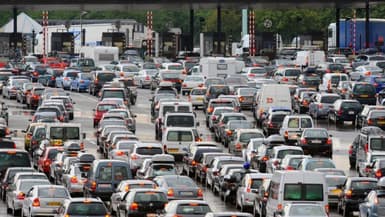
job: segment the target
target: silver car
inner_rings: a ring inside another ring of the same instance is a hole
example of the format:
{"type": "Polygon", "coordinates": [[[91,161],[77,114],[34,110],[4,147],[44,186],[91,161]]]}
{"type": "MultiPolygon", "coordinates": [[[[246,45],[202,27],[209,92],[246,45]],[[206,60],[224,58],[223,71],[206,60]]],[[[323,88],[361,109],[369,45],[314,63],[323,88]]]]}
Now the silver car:
{"type": "Polygon", "coordinates": [[[123,116],[129,130],[135,134],[136,130],[136,119],[135,121],[136,116],[129,111],[131,110],[125,109],[111,109],[105,114],[119,114],[123,116]]]}
{"type": "Polygon", "coordinates": [[[62,186],[54,185],[35,185],[27,193],[22,205],[22,210],[21,216],[44,216],[53,215],[60,206],[61,206],[65,199],[69,199],[70,195],[66,188],[62,186]]]}
{"type": "Polygon", "coordinates": [[[83,194],[83,190],[84,184],[87,180],[88,174],[88,172],[90,168],[90,164],[84,163],[73,163],[69,168],[62,176],[62,183],[64,186],[71,194],[72,195],[76,194],[81,195],[83,194]]]}
{"type": "Polygon", "coordinates": [[[108,153],[109,159],[113,159],[120,160],[128,161],[128,158],[133,149],[135,145],[136,144],[140,142],[136,140],[130,140],[122,139],[124,140],[119,140],[114,146],[114,148],[108,153]]]}
{"type": "Polygon", "coordinates": [[[81,216],[96,217],[104,217],[109,216],[108,210],[107,209],[104,203],[101,199],[97,198],[93,198],[87,197],[88,198],[79,197],[81,198],[76,198],[66,199],[63,204],[59,209],[55,217],[81,216]]]}
{"type": "Polygon", "coordinates": [[[335,93],[319,93],[314,96],[312,101],[309,106],[309,115],[314,118],[317,119],[323,117],[328,117],[329,112],[331,107],[332,108],[334,103],[337,99],[341,99],[341,96],[335,93]]]}
{"type": "Polygon", "coordinates": [[[204,102],[204,97],[206,93],[207,89],[206,87],[196,87],[191,90],[189,94],[189,100],[195,108],[196,109],[198,109],[199,106],[202,106],[203,108],[204,102]]]}
{"type": "Polygon", "coordinates": [[[191,217],[203,217],[205,216],[207,212],[211,212],[211,209],[209,205],[206,201],[196,200],[173,200],[168,203],[165,208],[165,212],[164,217],[186,216],[191,217]]]}
{"type": "Polygon", "coordinates": [[[144,69],[139,71],[134,77],[135,83],[141,88],[150,87],[152,77],[158,73],[158,69],[154,68],[156,69],[144,69]]]}
{"type": "Polygon", "coordinates": [[[21,211],[26,194],[34,185],[50,185],[50,181],[43,179],[20,179],[15,183],[11,185],[9,190],[7,193],[7,199],[6,203],[7,207],[7,213],[12,213],[15,217],[19,211],[21,211]]]}
{"type": "Polygon", "coordinates": [[[166,193],[167,197],[169,200],[178,199],[195,199],[202,200],[203,198],[203,190],[199,187],[197,185],[190,177],[177,175],[166,175],[164,176],[159,176],[155,178],[154,179],[155,184],[156,183],[160,190],[166,193]]]}
{"type": "Polygon", "coordinates": [[[187,75],[183,82],[181,92],[183,96],[186,93],[190,93],[190,91],[194,88],[199,87],[203,87],[205,79],[204,80],[204,76],[196,75],[189,75],[188,77],[187,75]]]}
{"type": "Polygon", "coordinates": [[[150,159],[156,154],[164,154],[163,147],[161,144],[153,143],[136,143],[130,155],[129,161],[128,161],[133,174],[136,174],[136,170],[140,168],[142,163],[143,163],[144,159],[150,159]]]}

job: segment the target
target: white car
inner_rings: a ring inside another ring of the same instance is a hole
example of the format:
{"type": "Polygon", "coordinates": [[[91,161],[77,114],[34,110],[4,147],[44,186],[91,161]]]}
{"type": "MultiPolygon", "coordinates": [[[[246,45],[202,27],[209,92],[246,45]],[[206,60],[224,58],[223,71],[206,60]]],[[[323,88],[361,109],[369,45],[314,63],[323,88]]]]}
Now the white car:
{"type": "Polygon", "coordinates": [[[367,77],[373,75],[382,75],[383,71],[380,67],[376,66],[364,65],[360,66],[358,66],[354,71],[350,73],[351,79],[352,80],[359,80],[365,77],[367,77]]]}
{"type": "Polygon", "coordinates": [[[182,84],[181,92],[183,96],[185,93],[189,93],[193,88],[199,87],[203,87],[205,81],[204,76],[196,75],[190,75],[185,78],[182,84]]]}
{"type": "Polygon", "coordinates": [[[248,79],[249,80],[253,80],[259,78],[265,78],[267,76],[267,72],[265,68],[263,67],[245,67],[247,68],[243,68],[241,73],[246,75],[248,79]]]}
{"type": "Polygon", "coordinates": [[[150,87],[151,83],[152,77],[156,75],[157,72],[158,74],[158,69],[143,69],[138,72],[138,74],[134,75],[135,84],[141,88],[150,87]]]}
{"type": "Polygon", "coordinates": [[[116,77],[132,77],[139,73],[140,70],[139,69],[136,64],[117,64],[115,68],[115,73],[116,77]]]}
{"type": "Polygon", "coordinates": [[[193,88],[190,92],[188,100],[190,101],[195,108],[196,109],[198,109],[199,106],[204,106],[204,97],[206,93],[206,87],[195,87],[197,88],[193,88]]]}

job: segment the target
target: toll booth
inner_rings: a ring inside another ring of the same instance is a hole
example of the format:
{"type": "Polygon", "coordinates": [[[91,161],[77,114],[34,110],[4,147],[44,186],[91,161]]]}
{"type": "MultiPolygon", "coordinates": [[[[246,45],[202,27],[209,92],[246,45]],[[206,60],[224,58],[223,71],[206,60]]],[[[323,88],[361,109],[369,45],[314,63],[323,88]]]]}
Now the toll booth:
{"type": "Polygon", "coordinates": [[[74,52],[74,36],[72,32],[52,32],[51,37],[51,52],[62,53],[60,52],[71,54],[75,53],[74,52]]]}
{"type": "Polygon", "coordinates": [[[226,44],[226,37],[225,33],[221,32],[222,33],[212,32],[205,32],[201,34],[201,50],[202,48],[202,41],[203,43],[203,56],[213,56],[211,55],[220,56],[228,56],[230,52],[227,47],[226,44]],[[219,40],[219,45],[218,43],[219,40]]]}
{"type": "Polygon", "coordinates": [[[14,34],[15,33],[0,33],[0,57],[12,57],[12,56],[14,52],[14,39],[16,36],[16,46],[19,51],[22,51],[25,46],[24,47],[24,42],[23,38],[22,33],[16,33],[15,37],[14,34]]]}
{"type": "Polygon", "coordinates": [[[103,46],[107,46],[118,47],[119,51],[119,55],[123,53],[127,43],[125,33],[119,32],[103,32],[102,35],[102,42],[103,46]]]}

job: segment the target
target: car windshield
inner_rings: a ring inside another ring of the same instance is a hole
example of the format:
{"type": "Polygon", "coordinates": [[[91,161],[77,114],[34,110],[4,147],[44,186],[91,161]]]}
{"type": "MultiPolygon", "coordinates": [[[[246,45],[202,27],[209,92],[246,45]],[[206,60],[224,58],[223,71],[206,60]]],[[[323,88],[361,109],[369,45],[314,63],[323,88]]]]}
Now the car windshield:
{"type": "Polygon", "coordinates": [[[208,78],[210,79],[206,79],[205,85],[208,87],[212,85],[223,85],[225,83],[223,79],[208,78]]]}
{"type": "Polygon", "coordinates": [[[132,150],[134,146],[136,143],[137,142],[120,142],[119,145],[119,149],[125,149],[123,150],[129,149],[127,150],[132,150]]]}
{"type": "Polygon", "coordinates": [[[335,61],[337,63],[350,63],[348,59],[344,58],[336,58],[335,61]]]}
{"type": "Polygon", "coordinates": [[[246,117],[245,116],[241,116],[236,115],[232,116],[227,116],[223,118],[223,123],[226,124],[229,122],[227,121],[236,120],[246,120],[246,117]]]}
{"type": "Polygon", "coordinates": [[[113,167],[109,165],[105,165],[107,166],[101,166],[99,170],[99,175],[98,177],[100,181],[104,181],[121,180],[125,180],[129,178],[128,171],[127,167],[123,166],[115,166],[113,167]]]}
{"type": "Polygon", "coordinates": [[[13,80],[13,85],[17,88],[22,88],[23,84],[25,83],[29,83],[30,81],[29,80],[19,79],[17,80],[13,80]]]}
{"type": "Polygon", "coordinates": [[[351,186],[352,189],[359,190],[369,190],[369,189],[371,190],[376,188],[377,186],[377,182],[373,181],[365,180],[360,180],[358,181],[352,181],[351,186]]]}
{"type": "Polygon", "coordinates": [[[196,185],[191,179],[181,176],[177,176],[179,177],[171,178],[166,179],[167,186],[170,187],[177,187],[192,188],[196,187],[196,185]]]}
{"type": "Polygon", "coordinates": [[[92,76],[89,74],[82,73],[80,76],[80,79],[85,80],[91,80],[92,76]]]}
{"type": "Polygon", "coordinates": [[[30,190],[34,185],[48,185],[50,184],[48,180],[36,180],[38,179],[31,181],[22,181],[20,185],[19,190],[25,193],[26,192],[30,190]]]}
{"type": "Polygon", "coordinates": [[[229,124],[229,128],[230,130],[239,129],[252,129],[254,125],[253,124],[252,122],[248,121],[233,121],[235,122],[230,122],[229,124]]]}
{"type": "Polygon", "coordinates": [[[185,83],[186,81],[195,82],[203,82],[204,81],[203,77],[195,76],[188,76],[187,78],[186,76],[185,83]]]}
{"type": "Polygon", "coordinates": [[[344,70],[344,66],[341,64],[330,64],[329,67],[330,70],[337,71],[343,71],[344,70]]]}
{"type": "Polygon", "coordinates": [[[325,130],[316,130],[310,129],[312,130],[306,130],[304,133],[304,137],[317,138],[327,138],[328,136],[328,132],[325,130]]]}
{"type": "Polygon", "coordinates": [[[125,72],[138,72],[139,71],[138,67],[134,66],[124,66],[123,68],[122,66],[122,71],[125,72]]]}
{"type": "Polygon", "coordinates": [[[146,147],[140,147],[136,149],[136,153],[140,155],[148,155],[163,154],[163,152],[161,148],[154,147],[150,146],[146,147]]]}
{"type": "Polygon", "coordinates": [[[259,188],[262,184],[264,179],[252,179],[251,184],[251,188],[254,189],[259,189],[259,188]]]}
{"type": "Polygon", "coordinates": [[[307,163],[309,164],[306,164],[306,170],[313,170],[319,168],[335,168],[335,167],[334,163],[328,160],[325,160],[321,161],[311,161],[307,163]]]}
{"type": "Polygon", "coordinates": [[[78,72],[67,72],[66,75],[66,77],[75,78],[77,77],[78,72]]]}
{"type": "Polygon", "coordinates": [[[166,202],[168,201],[167,198],[164,193],[154,192],[151,191],[147,192],[138,192],[136,193],[134,198],[134,202],[146,203],[155,202],[166,202]]]}
{"type": "Polygon", "coordinates": [[[308,217],[309,216],[326,216],[326,214],[323,210],[321,206],[314,205],[308,204],[310,205],[297,205],[291,206],[289,213],[289,216],[308,217]]]}
{"type": "Polygon", "coordinates": [[[254,88],[241,88],[239,91],[240,95],[243,96],[253,96],[256,92],[257,90],[254,88]]]}
{"type": "Polygon", "coordinates": [[[294,168],[297,168],[299,164],[303,159],[302,157],[300,158],[291,158],[289,163],[287,164],[294,168]]]}
{"type": "Polygon", "coordinates": [[[228,85],[247,85],[247,79],[243,77],[229,77],[225,79],[225,83],[228,85]]]}
{"type": "Polygon", "coordinates": [[[300,184],[285,184],[284,187],[284,200],[295,201],[322,201],[323,199],[323,185],[321,184],[304,184],[298,183],[300,184]]]}
{"type": "Polygon", "coordinates": [[[250,73],[253,74],[260,74],[264,75],[266,73],[266,69],[262,68],[254,68],[250,70],[250,73]]]}
{"type": "Polygon", "coordinates": [[[69,206],[67,212],[68,215],[79,216],[104,216],[107,214],[107,210],[105,206],[102,202],[91,202],[86,201],[82,202],[72,202],[69,206]]]}
{"type": "Polygon", "coordinates": [[[0,73],[0,81],[6,81],[9,77],[10,76],[12,75],[10,74],[8,74],[0,73]]]}
{"type": "Polygon", "coordinates": [[[98,80],[107,82],[111,81],[116,77],[114,73],[98,73],[97,78],[98,76],[98,80]]]}
{"type": "Polygon", "coordinates": [[[385,151],[385,138],[371,138],[370,141],[370,149],[374,151],[385,151]]]}
{"type": "Polygon", "coordinates": [[[194,89],[192,90],[190,95],[204,95],[206,93],[206,89],[202,88],[203,89],[194,89]]]}
{"type": "Polygon", "coordinates": [[[39,197],[44,198],[68,198],[69,196],[65,188],[48,187],[46,188],[40,188],[38,189],[38,193],[39,197]]]}
{"type": "Polygon", "coordinates": [[[168,65],[167,69],[168,68],[170,70],[183,70],[183,69],[182,65],[176,64],[174,65],[168,65]]]}
{"type": "Polygon", "coordinates": [[[157,68],[156,64],[152,63],[144,63],[143,65],[143,69],[157,69],[157,68]]]}
{"type": "Polygon", "coordinates": [[[345,81],[349,80],[347,78],[347,76],[337,75],[333,76],[331,76],[331,83],[336,85],[337,84],[341,81],[345,81]]]}
{"type": "Polygon", "coordinates": [[[353,92],[357,93],[358,94],[375,94],[376,92],[376,91],[373,85],[369,84],[356,84],[354,87],[353,92]]]}
{"type": "Polygon", "coordinates": [[[323,96],[321,99],[321,103],[332,104],[338,99],[340,99],[340,96],[323,96]]]}
{"type": "Polygon", "coordinates": [[[369,117],[369,118],[376,119],[385,119],[385,111],[371,111],[369,117]]]}
{"type": "Polygon", "coordinates": [[[10,167],[31,167],[30,159],[28,153],[12,151],[4,151],[0,152],[0,171],[10,167]]]}
{"type": "Polygon", "coordinates": [[[178,173],[173,165],[153,165],[152,167],[153,171],[153,175],[156,176],[172,175],[176,175],[178,173]]]}
{"type": "Polygon", "coordinates": [[[59,126],[57,127],[51,127],[50,130],[50,138],[52,139],[71,140],[79,140],[80,138],[80,131],[79,127],[65,127],[59,126]]]}
{"type": "Polygon", "coordinates": [[[178,79],[180,78],[180,74],[178,73],[173,73],[167,72],[169,73],[161,73],[161,78],[164,79],[178,79]]]}
{"type": "Polygon", "coordinates": [[[117,105],[115,104],[100,104],[102,105],[98,105],[97,110],[97,111],[101,112],[105,112],[111,109],[113,109],[117,107],[117,105]]]}
{"type": "Polygon", "coordinates": [[[239,141],[243,143],[247,143],[251,140],[249,139],[256,138],[264,138],[263,134],[254,132],[249,132],[251,133],[242,133],[240,136],[239,141]]]}
{"type": "Polygon", "coordinates": [[[351,109],[361,109],[361,106],[359,102],[345,102],[343,103],[342,103],[341,107],[344,109],[348,110],[351,109]]]}
{"type": "Polygon", "coordinates": [[[95,63],[94,62],[92,59],[79,59],[78,61],[78,65],[82,67],[95,67],[95,63]]]}
{"type": "Polygon", "coordinates": [[[189,204],[183,204],[178,206],[176,212],[176,214],[185,215],[204,215],[209,212],[211,212],[211,210],[209,206],[205,204],[191,203],[189,204]]]}
{"type": "Polygon", "coordinates": [[[192,132],[188,131],[169,131],[167,135],[167,140],[170,141],[175,141],[186,142],[193,141],[193,137],[192,132]]]}
{"type": "Polygon", "coordinates": [[[282,123],[287,114],[273,114],[271,118],[271,121],[275,123],[282,123]]]}

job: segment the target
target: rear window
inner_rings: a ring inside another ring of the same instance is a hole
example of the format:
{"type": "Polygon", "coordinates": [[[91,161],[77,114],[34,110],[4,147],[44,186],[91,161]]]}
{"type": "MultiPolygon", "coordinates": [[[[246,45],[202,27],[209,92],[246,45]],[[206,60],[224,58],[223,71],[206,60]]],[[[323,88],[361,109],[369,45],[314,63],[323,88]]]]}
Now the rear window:
{"type": "Polygon", "coordinates": [[[178,177],[180,178],[172,178],[166,179],[166,182],[169,187],[188,187],[190,188],[196,186],[196,184],[189,178],[181,176],[178,177]]]}
{"type": "Polygon", "coordinates": [[[168,116],[166,126],[169,127],[194,127],[195,124],[194,121],[195,120],[193,116],[183,116],[177,115],[179,116],[168,116]]]}
{"type": "Polygon", "coordinates": [[[166,202],[168,201],[164,193],[154,192],[150,191],[148,192],[138,192],[135,194],[134,201],[137,202],[166,202]]]}
{"type": "Polygon", "coordinates": [[[114,178],[114,180],[125,180],[129,178],[128,171],[127,167],[123,166],[114,166],[116,167],[108,166],[101,166],[99,170],[99,174],[98,179],[100,181],[112,181],[112,178],[114,178]],[[112,173],[114,170],[114,174],[112,173]]]}
{"type": "Polygon", "coordinates": [[[385,117],[385,111],[373,111],[371,112],[370,113],[370,118],[377,119],[384,119],[385,117]]]}
{"type": "Polygon", "coordinates": [[[148,146],[150,147],[141,147],[136,149],[137,154],[144,155],[150,155],[161,154],[163,153],[161,148],[159,148],[148,146]]]}
{"type": "Polygon", "coordinates": [[[210,93],[213,94],[217,94],[222,93],[220,94],[228,95],[230,91],[229,87],[227,86],[212,86],[210,89],[210,93]]]}
{"type": "Polygon", "coordinates": [[[225,124],[229,123],[228,122],[228,121],[235,120],[246,120],[246,117],[242,116],[227,116],[223,118],[224,125],[225,124]]]}
{"type": "Polygon", "coordinates": [[[57,149],[51,149],[48,154],[48,158],[52,160],[52,159],[56,158],[56,157],[59,152],[59,150],[57,149]]]}
{"type": "Polygon", "coordinates": [[[109,111],[107,110],[113,109],[117,107],[115,104],[100,104],[102,105],[98,105],[97,110],[97,111],[104,112],[109,111]]]}
{"type": "Polygon", "coordinates": [[[377,186],[377,182],[371,181],[361,180],[359,181],[352,181],[351,185],[351,189],[352,188],[356,190],[369,190],[369,189],[371,190],[376,188],[377,186]]]}
{"type": "Polygon", "coordinates": [[[371,150],[376,151],[385,151],[385,138],[371,138],[370,141],[370,146],[371,150]]]}
{"type": "Polygon", "coordinates": [[[332,162],[328,161],[311,161],[310,163],[309,161],[307,165],[306,163],[306,170],[313,170],[319,168],[335,168],[335,166],[332,162]]]}
{"type": "Polygon", "coordinates": [[[189,106],[178,106],[177,108],[178,112],[191,112],[191,110],[189,106]]]}
{"type": "Polygon", "coordinates": [[[321,98],[321,103],[332,104],[338,99],[340,99],[340,97],[338,96],[325,96],[321,98]]]}
{"type": "Polygon", "coordinates": [[[245,89],[247,88],[242,88],[241,90],[240,88],[240,92],[239,90],[241,96],[252,96],[256,93],[256,89],[255,88],[245,89]]]}
{"type": "Polygon", "coordinates": [[[161,73],[161,78],[164,79],[178,79],[180,78],[180,74],[178,73],[161,73]]]}
{"type": "Polygon", "coordinates": [[[194,89],[191,91],[191,95],[204,95],[206,93],[206,89],[194,89]]]}
{"type": "Polygon", "coordinates": [[[341,106],[343,109],[361,109],[361,104],[358,102],[343,102],[341,106]]]}
{"type": "Polygon", "coordinates": [[[79,140],[80,138],[80,131],[79,127],[51,127],[50,130],[50,138],[53,139],[72,140],[79,140]]]}
{"type": "Polygon", "coordinates": [[[251,183],[251,188],[254,189],[259,189],[259,188],[262,184],[263,183],[263,179],[253,179],[251,183]]]}
{"type": "Polygon", "coordinates": [[[177,214],[192,215],[204,215],[208,212],[211,212],[211,210],[208,205],[204,204],[196,204],[192,203],[190,204],[183,204],[178,206],[176,212],[177,214]]]}
{"type": "Polygon", "coordinates": [[[323,185],[321,184],[285,184],[284,189],[284,200],[301,201],[323,201],[323,185]]]}
{"type": "Polygon", "coordinates": [[[292,206],[289,212],[289,215],[292,216],[325,216],[326,214],[321,206],[319,206],[308,204],[310,205],[296,205],[292,206]]]}
{"type": "Polygon", "coordinates": [[[285,72],[285,76],[298,76],[300,74],[300,70],[286,70],[285,72]]]}
{"type": "Polygon", "coordinates": [[[0,152],[0,171],[10,167],[31,167],[30,159],[28,153],[12,151],[9,151],[5,152],[0,152]]]}
{"type": "Polygon", "coordinates": [[[39,188],[38,193],[39,197],[46,198],[65,198],[69,197],[66,190],[63,188],[57,188],[51,187],[53,188],[39,188]]]}
{"type": "Polygon", "coordinates": [[[231,122],[229,125],[229,129],[233,130],[236,129],[252,129],[254,126],[252,122],[247,122],[241,121],[243,122],[231,122]]]}
{"type": "Polygon", "coordinates": [[[66,77],[76,78],[78,73],[79,72],[68,72],[67,74],[66,72],[66,77]]]}
{"type": "Polygon", "coordinates": [[[283,121],[286,116],[286,114],[274,114],[276,115],[272,115],[271,121],[274,122],[279,123],[283,122],[283,121]]]}
{"type": "Polygon", "coordinates": [[[124,91],[122,90],[107,90],[103,91],[103,98],[124,98],[124,91]]]}
{"type": "Polygon", "coordinates": [[[48,185],[50,184],[48,180],[36,180],[32,181],[22,181],[20,185],[20,191],[25,192],[29,191],[34,185],[48,185]]]}
{"type": "Polygon", "coordinates": [[[343,185],[345,183],[346,179],[345,177],[326,177],[326,180],[328,187],[335,187],[341,185],[343,185]]]}
{"type": "Polygon", "coordinates": [[[290,118],[289,122],[288,123],[288,127],[291,128],[311,128],[313,127],[312,122],[310,118],[301,118],[293,117],[295,118],[290,118]],[[301,119],[301,126],[299,126],[299,122],[301,119]]]}
{"type": "Polygon", "coordinates": [[[89,74],[84,74],[83,72],[80,76],[81,79],[84,80],[91,80],[92,76],[89,74]]]}
{"type": "Polygon", "coordinates": [[[251,140],[249,139],[256,138],[264,138],[264,136],[262,134],[258,133],[242,133],[239,140],[241,140],[239,141],[243,143],[247,143],[251,140]]]}
{"type": "Polygon", "coordinates": [[[323,130],[306,130],[304,134],[304,137],[317,138],[327,138],[328,136],[328,135],[327,131],[323,130]]]}
{"type": "Polygon", "coordinates": [[[178,173],[173,165],[153,165],[152,167],[153,171],[153,175],[156,176],[171,175],[175,175],[178,173]]]}
{"type": "Polygon", "coordinates": [[[97,77],[98,79],[98,80],[106,82],[111,81],[115,78],[115,74],[113,73],[98,73],[97,77]]]}
{"type": "Polygon", "coordinates": [[[329,67],[330,70],[334,70],[343,71],[344,70],[344,66],[340,64],[330,64],[329,67]]]}
{"type": "Polygon", "coordinates": [[[167,135],[167,140],[170,141],[178,141],[182,142],[186,141],[193,141],[193,137],[192,132],[188,131],[169,131],[167,135]]]}
{"type": "Polygon", "coordinates": [[[107,210],[104,204],[100,202],[72,202],[69,206],[67,212],[68,215],[74,215],[89,216],[103,216],[107,214],[107,210]]]}
{"type": "Polygon", "coordinates": [[[375,94],[376,92],[376,91],[373,85],[367,84],[356,84],[353,89],[353,92],[359,94],[375,94]]]}
{"type": "Polygon", "coordinates": [[[296,168],[297,168],[299,164],[303,159],[304,158],[291,158],[289,164],[291,167],[296,168]]]}
{"type": "Polygon", "coordinates": [[[337,84],[341,81],[347,81],[347,77],[345,76],[332,76],[331,79],[331,83],[333,84],[337,84]]]}
{"type": "Polygon", "coordinates": [[[266,72],[267,71],[263,68],[257,68],[259,69],[255,68],[257,69],[251,69],[250,72],[252,74],[265,74],[266,72]]]}
{"type": "Polygon", "coordinates": [[[291,155],[302,155],[303,153],[303,151],[299,150],[292,150],[288,149],[290,150],[282,150],[278,152],[277,158],[279,159],[283,159],[285,156],[290,154],[291,155]]]}

